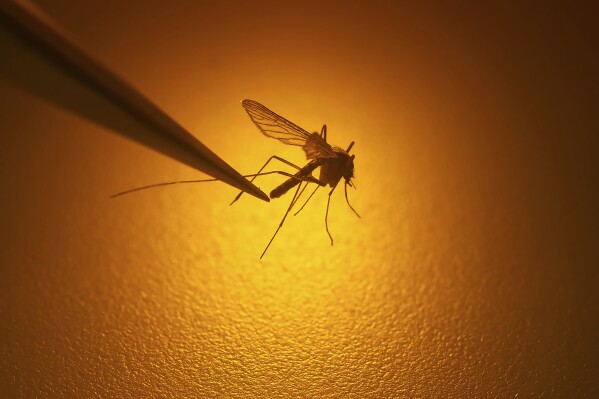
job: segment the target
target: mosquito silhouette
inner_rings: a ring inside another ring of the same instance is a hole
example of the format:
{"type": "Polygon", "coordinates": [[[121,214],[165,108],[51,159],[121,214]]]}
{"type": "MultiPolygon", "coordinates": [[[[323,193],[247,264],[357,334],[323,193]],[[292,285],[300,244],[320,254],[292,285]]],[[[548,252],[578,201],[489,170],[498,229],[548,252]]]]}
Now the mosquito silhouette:
{"type": "MultiPolygon", "coordinates": [[[[300,167],[276,155],[271,156],[255,174],[245,175],[243,177],[251,177],[250,181],[254,181],[256,177],[273,174],[280,174],[289,178],[270,192],[270,199],[279,198],[297,185],[293,198],[277,228],[260,257],[262,259],[283,225],[287,217],[302,195],[309,184],[314,184],[315,188],[294,216],[301,212],[320,187],[331,186],[328,194],[325,218],[325,229],[333,246],[333,238],[328,227],[328,217],[331,196],[343,177],[344,183],[345,199],[350,209],[360,218],[360,216],[348,201],[347,186],[356,188],[351,179],[354,177],[354,163],[355,155],[348,155],[355,142],[350,143],[347,150],[331,145],[327,142],[327,126],[323,125],[320,134],[316,132],[310,133],[259,103],[255,101],[246,99],[242,101],[242,105],[253,122],[263,134],[288,145],[298,146],[303,149],[309,162],[305,166],[300,167]],[[279,170],[262,172],[272,160],[276,160],[297,170],[295,174],[279,170]],[[320,167],[319,178],[314,177],[312,173],[320,167]]],[[[151,188],[176,184],[216,181],[219,179],[204,179],[202,180],[186,180],[154,184],[124,191],[113,195],[112,198],[134,192],[151,188]]],[[[243,190],[234,199],[231,204],[235,203],[243,195],[243,190]]]]}

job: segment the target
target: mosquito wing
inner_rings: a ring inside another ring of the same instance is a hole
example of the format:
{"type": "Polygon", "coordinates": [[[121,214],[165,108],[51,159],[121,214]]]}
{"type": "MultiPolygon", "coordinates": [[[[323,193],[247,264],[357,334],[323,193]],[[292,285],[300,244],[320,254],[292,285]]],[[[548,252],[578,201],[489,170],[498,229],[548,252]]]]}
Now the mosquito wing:
{"type": "Polygon", "coordinates": [[[254,123],[263,134],[269,137],[276,139],[285,144],[297,146],[301,146],[304,150],[308,159],[325,158],[332,158],[336,156],[330,145],[317,133],[310,133],[281,116],[275,113],[256,101],[246,99],[242,101],[242,105],[254,123]]]}

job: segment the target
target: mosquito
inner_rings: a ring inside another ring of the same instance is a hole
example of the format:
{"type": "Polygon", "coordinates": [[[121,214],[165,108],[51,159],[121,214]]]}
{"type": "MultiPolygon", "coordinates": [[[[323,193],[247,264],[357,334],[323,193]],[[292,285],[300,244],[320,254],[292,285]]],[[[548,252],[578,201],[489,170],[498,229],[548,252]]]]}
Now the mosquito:
{"type": "MultiPolygon", "coordinates": [[[[298,211],[294,215],[301,212],[320,187],[331,186],[328,196],[325,217],[325,229],[333,246],[333,238],[328,227],[328,216],[331,197],[342,178],[344,182],[345,199],[349,207],[359,219],[360,216],[350,203],[348,198],[347,187],[356,187],[351,180],[354,176],[354,163],[355,155],[349,154],[355,142],[350,143],[346,150],[329,144],[327,140],[327,128],[325,123],[320,132],[310,133],[259,103],[255,101],[246,99],[242,101],[242,105],[252,121],[265,136],[276,139],[284,144],[301,147],[309,161],[305,166],[301,167],[276,155],[271,156],[255,174],[245,175],[252,182],[259,176],[274,174],[281,174],[289,178],[270,192],[270,198],[274,199],[282,196],[293,188],[297,186],[292,199],[283,217],[260,257],[262,259],[280,230],[289,214],[309,184],[314,184],[315,187],[298,211]],[[297,170],[294,175],[280,170],[264,172],[263,171],[273,159],[297,170]],[[312,173],[320,167],[319,178],[314,177],[312,173]]],[[[145,189],[175,184],[215,181],[219,179],[206,179],[202,180],[188,180],[154,184],[125,191],[111,196],[114,197],[145,189]]],[[[233,200],[230,205],[238,201],[243,194],[242,190],[233,200]]]]}
{"type": "MultiPolygon", "coordinates": [[[[301,196],[308,184],[315,183],[315,188],[295,215],[301,211],[319,188],[329,185],[331,189],[328,194],[325,218],[325,228],[333,246],[333,238],[328,227],[328,215],[331,196],[340,181],[344,179],[345,198],[349,208],[360,218],[358,214],[348,201],[347,186],[352,187],[352,179],[354,175],[354,163],[355,155],[348,155],[355,142],[350,143],[347,150],[330,145],[327,141],[327,129],[326,124],[323,125],[320,134],[316,132],[310,133],[254,100],[242,100],[242,105],[248,114],[250,118],[261,132],[268,137],[274,138],[287,145],[300,146],[304,151],[309,162],[305,166],[300,167],[276,155],[271,156],[250,181],[253,181],[272,160],[277,160],[296,169],[296,173],[270,192],[270,198],[275,199],[280,197],[297,185],[296,190],[289,206],[277,228],[260,257],[263,257],[281,228],[289,213],[301,196]],[[311,173],[320,166],[320,175],[317,180],[311,173]]],[[[244,192],[242,191],[235,198],[231,204],[238,200],[244,192]]]]}

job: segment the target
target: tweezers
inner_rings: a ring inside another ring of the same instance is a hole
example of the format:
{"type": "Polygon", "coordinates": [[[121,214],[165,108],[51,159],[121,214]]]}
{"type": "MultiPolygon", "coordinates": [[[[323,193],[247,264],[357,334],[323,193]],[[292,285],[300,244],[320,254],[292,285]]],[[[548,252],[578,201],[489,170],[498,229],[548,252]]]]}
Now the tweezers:
{"type": "Polygon", "coordinates": [[[0,65],[0,74],[11,82],[30,92],[118,133],[265,201],[269,201],[268,196],[202,143],[147,98],[85,52],[76,43],[62,28],[34,4],[27,0],[0,0],[0,47],[2,54],[0,65]]]}

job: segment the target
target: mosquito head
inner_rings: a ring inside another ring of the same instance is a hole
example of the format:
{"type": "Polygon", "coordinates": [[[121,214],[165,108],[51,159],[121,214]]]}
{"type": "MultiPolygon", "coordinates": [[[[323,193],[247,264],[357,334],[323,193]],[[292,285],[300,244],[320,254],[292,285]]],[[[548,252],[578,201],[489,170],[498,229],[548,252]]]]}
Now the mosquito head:
{"type": "MultiPolygon", "coordinates": [[[[343,176],[345,180],[346,185],[350,185],[351,188],[352,184],[350,179],[354,177],[354,165],[353,160],[354,162],[355,155],[352,155],[347,158],[347,160],[343,169],[344,171],[343,176]]],[[[346,156],[348,156],[350,151],[352,148],[354,144],[353,140],[349,145],[346,151],[346,156]]]]}
{"type": "Polygon", "coordinates": [[[351,187],[351,180],[354,176],[354,165],[353,160],[354,162],[355,155],[352,155],[348,157],[343,169],[343,177],[345,180],[346,184],[349,184],[351,187]]]}

